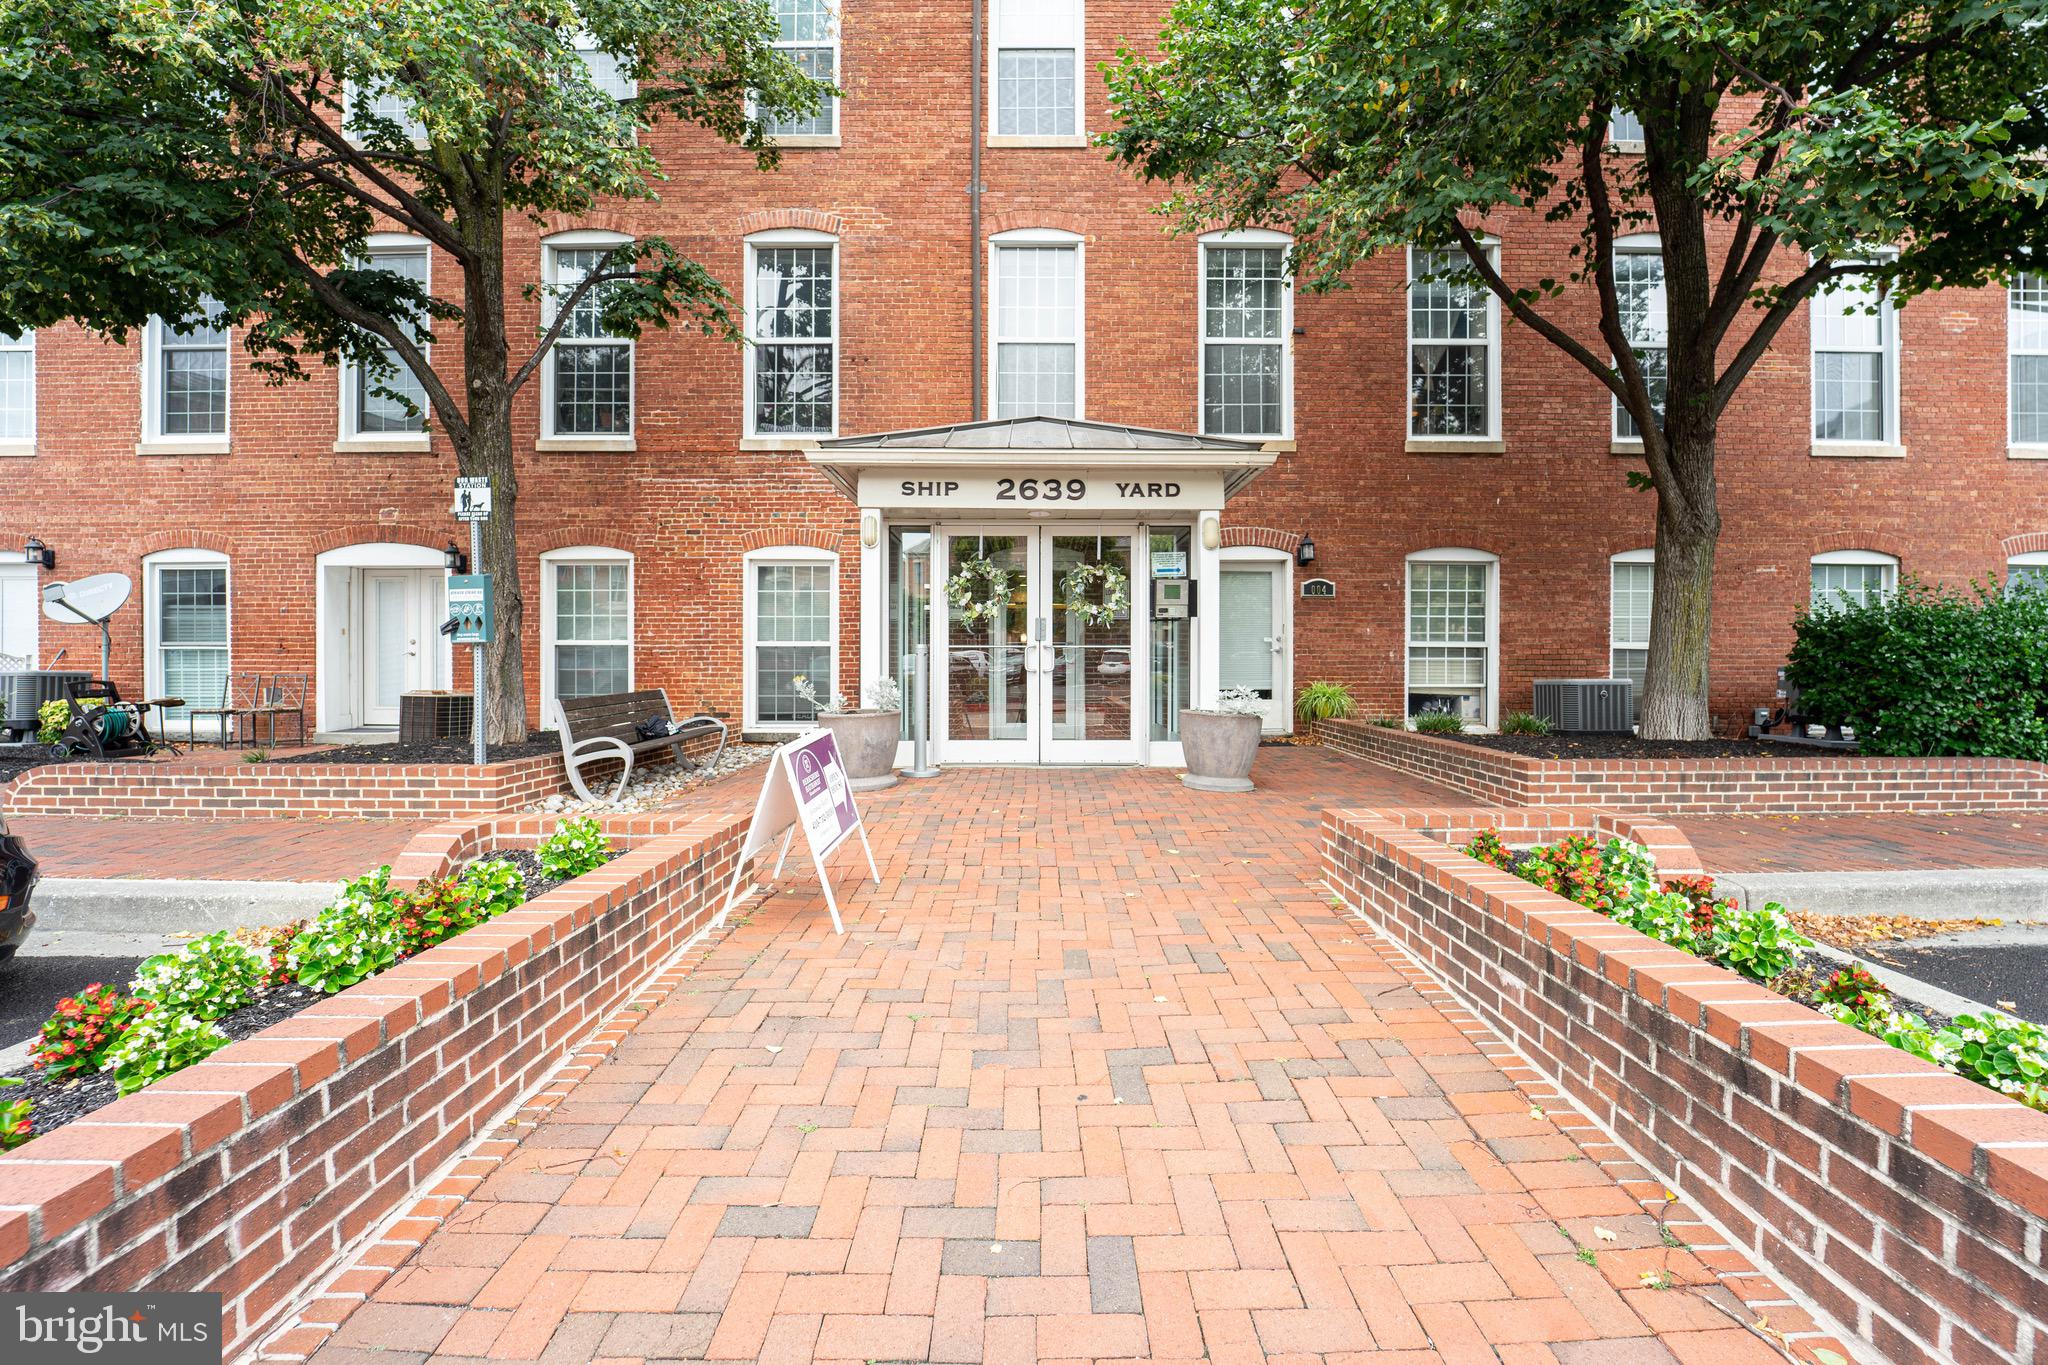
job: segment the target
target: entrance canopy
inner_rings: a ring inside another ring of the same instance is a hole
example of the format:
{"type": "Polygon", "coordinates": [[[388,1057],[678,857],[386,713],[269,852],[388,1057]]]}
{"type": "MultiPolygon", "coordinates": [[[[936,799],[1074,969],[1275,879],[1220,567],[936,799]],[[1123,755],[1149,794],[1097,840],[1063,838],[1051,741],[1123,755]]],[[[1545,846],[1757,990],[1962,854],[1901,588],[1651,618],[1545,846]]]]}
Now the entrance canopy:
{"type": "Polygon", "coordinates": [[[1257,442],[1051,417],[1024,417],[823,440],[805,456],[862,508],[892,514],[969,512],[991,514],[1061,511],[1086,515],[1208,509],[1220,510],[1224,501],[1274,462],[1276,456],[1257,442]]]}

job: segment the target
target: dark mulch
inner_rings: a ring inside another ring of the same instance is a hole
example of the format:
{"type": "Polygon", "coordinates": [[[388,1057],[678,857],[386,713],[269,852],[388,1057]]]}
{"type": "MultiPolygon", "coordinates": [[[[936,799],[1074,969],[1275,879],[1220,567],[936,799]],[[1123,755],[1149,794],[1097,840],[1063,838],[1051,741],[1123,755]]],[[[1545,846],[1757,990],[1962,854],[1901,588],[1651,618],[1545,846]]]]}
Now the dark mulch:
{"type": "Polygon", "coordinates": [[[561,885],[565,879],[549,877],[543,872],[538,854],[531,850],[501,850],[478,857],[475,862],[507,862],[517,867],[523,878],[527,900],[531,900],[561,885]]]}
{"type": "Polygon", "coordinates": [[[0,786],[23,773],[42,766],[64,761],[50,747],[38,745],[28,749],[9,747],[0,748],[0,786]]]}
{"type": "Polygon", "coordinates": [[[1829,750],[1750,739],[1714,739],[1699,741],[1648,740],[1632,735],[1608,734],[1547,736],[1466,734],[1440,737],[1528,757],[1562,759],[1717,759],[1722,758],[1828,760],[1857,756],[1853,750],[1829,750]]]}
{"type": "MultiPolygon", "coordinates": [[[[391,743],[368,745],[346,745],[310,752],[274,752],[264,762],[271,764],[366,764],[373,765],[472,764],[473,748],[469,740],[442,740],[423,743],[391,743]]],[[[559,740],[555,731],[535,731],[522,743],[489,745],[486,760],[494,762],[560,753],[559,740]]]]}

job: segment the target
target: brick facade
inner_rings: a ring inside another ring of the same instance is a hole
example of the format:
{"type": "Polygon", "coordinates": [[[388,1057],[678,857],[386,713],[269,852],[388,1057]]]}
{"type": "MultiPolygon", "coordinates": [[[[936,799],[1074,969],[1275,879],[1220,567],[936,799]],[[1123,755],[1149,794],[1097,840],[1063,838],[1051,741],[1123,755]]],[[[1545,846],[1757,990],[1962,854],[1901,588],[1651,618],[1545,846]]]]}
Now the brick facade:
{"type": "MultiPolygon", "coordinates": [[[[1500,710],[1528,705],[1530,678],[1608,672],[1609,555],[1650,545],[1652,500],[1622,482],[1636,462],[1609,453],[1609,398],[1570,361],[1520,326],[1504,331],[1502,454],[1430,455],[1406,453],[1403,263],[1392,255],[1357,269],[1347,291],[1296,300],[1293,442],[1226,511],[1226,544],[1286,547],[1311,532],[1336,598],[1296,603],[1294,678],[1346,680],[1371,710],[1399,709],[1403,674],[1403,556],[1428,547],[1465,546],[1500,555],[1500,710]]],[[[616,205],[549,227],[663,234],[742,293],[746,233],[799,226],[839,237],[841,434],[967,421],[971,408],[970,268],[987,243],[971,240],[967,213],[969,13],[884,0],[847,0],[843,17],[842,146],[789,150],[780,172],[759,174],[744,155],[671,127],[649,139],[671,174],[658,203],[616,205]]],[[[314,672],[315,554],[368,541],[438,548],[462,534],[447,512],[454,459],[439,436],[428,454],[335,453],[340,395],[332,372],[280,389],[236,368],[227,455],[138,456],[140,351],[60,328],[37,338],[38,442],[34,456],[3,463],[17,493],[0,506],[0,546],[37,534],[59,552],[58,577],[138,569],[150,550],[207,546],[232,557],[233,666],[314,672]]],[[[1814,553],[1843,546],[1895,554],[1906,571],[1954,581],[2000,569],[2012,547],[2048,544],[2048,462],[2007,458],[2004,293],[1990,288],[1914,300],[1902,313],[1901,458],[1817,459],[1810,454],[1808,324],[1797,318],[1748,382],[1722,429],[1724,538],[1720,553],[1713,700],[1727,726],[1770,697],[1814,553]]],[[[651,334],[638,345],[635,450],[537,450],[539,384],[519,397],[522,586],[528,603],[528,695],[539,720],[539,554],[551,548],[596,544],[635,554],[636,686],[664,686],[678,707],[741,712],[742,553],[784,543],[840,550],[840,683],[856,681],[860,614],[855,510],[795,452],[742,440],[743,362],[736,349],[680,331],[651,334]]],[[[1083,147],[986,147],[983,231],[1059,226],[1086,239],[1086,418],[1178,430],[1198,427],[1198,249],[1146,211],[1160,197],[1083,147]]],[[[1492,223],[1511,282],[1567,273],[1570,230],[1532,216],[1492,223]]],[[[1089,4],[1083,71],[1157,32],[1161,0],[1089,4]]],[[[143,612],[132,607],[115,619],[113,674],[139,679],[143,612]]],[[[43,621],[42,658],[97,659],[94,631],[43,621]]],[[[540,278],[539,233],[522,225],[508,248],[517,287],[540,278]]],[[[1100,79],[1090,76],[1083,126],[1099,131],[1109,120],[1100,79]]],[[[1561,314],[1589,342],[1596,336],[1590,294],[1561,314]]],[[[514,290],[513,336],[531,336],[536,317],[514,290]]],[[[460,348],[445,338],[437,354],[452,368],[460,348]]]]}

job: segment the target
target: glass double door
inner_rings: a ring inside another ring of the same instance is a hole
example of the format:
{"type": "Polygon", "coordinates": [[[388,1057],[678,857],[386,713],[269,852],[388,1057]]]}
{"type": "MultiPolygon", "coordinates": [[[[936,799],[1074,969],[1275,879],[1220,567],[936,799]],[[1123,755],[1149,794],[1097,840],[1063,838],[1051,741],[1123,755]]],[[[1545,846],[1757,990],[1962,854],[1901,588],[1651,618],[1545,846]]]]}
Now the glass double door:
{"type": "Polygon", "coordinates": [[[943,664],[939,671],[942,754],[951,762],[1137,762],[1139,755],[1135,719],[1144,713],[1134,661],[1134,622],[1141,619],[1146,583],[1134,564],[1135,526],[1025,527],[1011,525],[948,528],[938,536],[937,580],[942,590],[934,609],[943,621],[943,664]]]}

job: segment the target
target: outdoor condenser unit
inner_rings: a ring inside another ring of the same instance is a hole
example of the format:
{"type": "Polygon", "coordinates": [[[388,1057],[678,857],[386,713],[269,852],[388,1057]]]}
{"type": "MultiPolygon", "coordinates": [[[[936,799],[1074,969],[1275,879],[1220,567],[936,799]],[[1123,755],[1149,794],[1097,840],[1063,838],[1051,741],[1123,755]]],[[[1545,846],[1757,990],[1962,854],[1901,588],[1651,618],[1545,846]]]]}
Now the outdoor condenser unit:
{"type": "Polygon", "coordinates": [[[0,728],[12,735],[33,734],[38,727],[37,712],[44,703],[66,697],[65,683],[90,677],[84,671],[29,670],[0,675],[0,701],[4,701],[4,720],[0,720],[0,728]]]}
{"type": "Polygon", "coordinates": [[[1632,728],[1633,705],[1632,682],[1625,678],[1535,680],[1534,685],[1534,712],[1560,733],[1629,733],[1632,728]]]}

